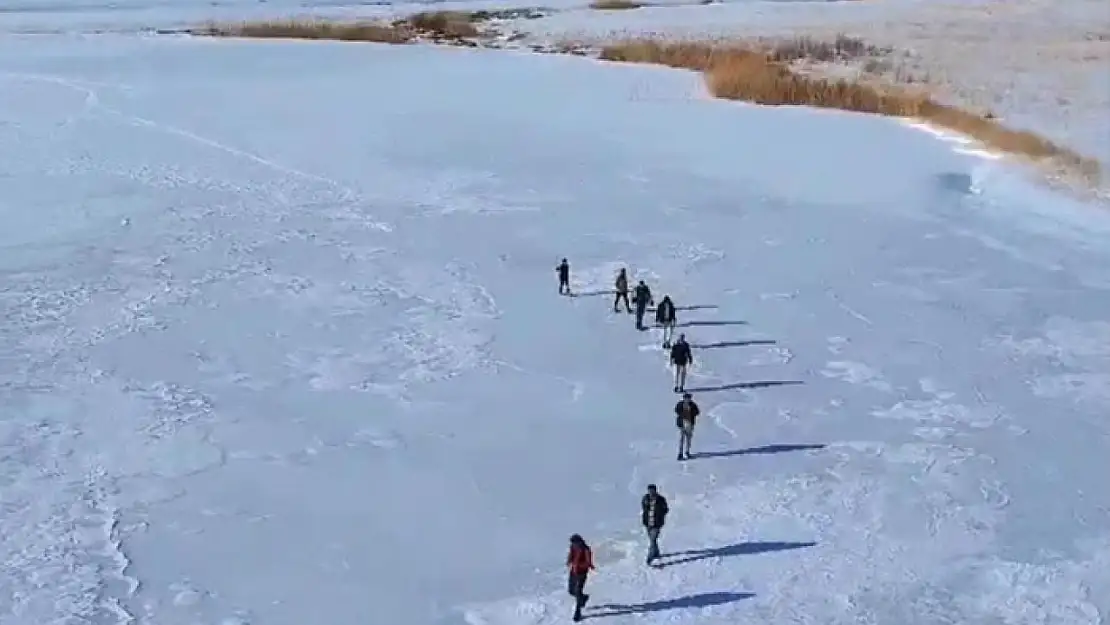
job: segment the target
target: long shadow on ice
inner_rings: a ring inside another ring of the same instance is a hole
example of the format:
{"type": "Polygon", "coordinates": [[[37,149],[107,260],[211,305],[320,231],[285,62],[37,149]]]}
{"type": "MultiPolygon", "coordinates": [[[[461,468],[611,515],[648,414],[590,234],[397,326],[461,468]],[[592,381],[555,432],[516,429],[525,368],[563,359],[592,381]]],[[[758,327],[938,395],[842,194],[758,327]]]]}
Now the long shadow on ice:
{"type": "Polygon", "coordinates": [[[606,295],[615,295],[616,291],[611,289],[609,290],[597,290],[591,291],[571,292],[570,295],[572,297],[590,297],[606,295]]]}
{"type": "Polygon", "coordinates": [[[709,349],[746,346],[767,345],[773,345],[778,343],[774,340],[742,340],[740,341],[725,341],[713,343],[697,344],[690,344],[693,349],[709,349]]]}
{"type": "Polygon", "coordinates": [[[689,327],[712,326],[745,325],[749,322],[738,320],[695,320],[692,321],[677,323],[675,327],[689,327]]]}
{"type": "Polygon", "coordinates": [[[586,615],[587,619],[610,616],[655,612],[677,609],[706,607],[730,603],[754,597],[754,593],[740,592],[711,592],[670,599],[633,604],[603,604],[596,606],[595,610],[599,610],[603,612],[586,615]]]}
{"type": "Polygon", "coordinates": [[[739,382],[721,385],[685,388],[689,393],[708,392],[741,389],[753,389],[787,385],[795,385],[804,384],[804,382],[799,380],[770,380],[768,381],[759,381],[739,382]]]}
{"type": "Polygon", "coordinates": [[[764,446],[722,451],[693,453],[692,457],[696,459],[701,458],[715,458],[754,454],[770,454],[794,451],[802,451],[823,449],[827,446],[824,444],[773,444],[764,446]]]}
{"type": "Polygon", "coordinates": [[[719,558],[743,555],[749,555],[805,548],[815,546],[816,542],[790,542],[772,541],[770,542],[744,542],[720,547],[705,549],[685,551],[664,555],[669,558],[677,556],[677,559],[668,559],[660,565],[666,567],[713,558],[719,558]]]}

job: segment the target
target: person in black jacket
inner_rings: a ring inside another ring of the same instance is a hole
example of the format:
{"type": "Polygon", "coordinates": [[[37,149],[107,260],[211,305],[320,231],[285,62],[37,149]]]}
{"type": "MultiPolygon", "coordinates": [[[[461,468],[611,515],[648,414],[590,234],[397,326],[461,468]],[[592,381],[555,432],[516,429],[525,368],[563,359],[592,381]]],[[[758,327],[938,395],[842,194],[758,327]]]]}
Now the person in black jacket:
{"type": "Polygon", "coordinates": [[[647,493],[643,496],[641,504],[641,519],[649,540],[649,549],[646,561],[649,566],[661,556],[658,544],[659,535],[664,525],[666,516],[669,511],[667,500],[657,492],[656,484],[648,484],[647,493]]]}
{"type": "Polygon", "coordinates": [[[680,431],[678,455],[678,461],[691,459],[691,452],[692,436],[700,410],[690,393],[684,393],[683,398],[675,405],[676,425],[680,431]]]}
{"type": "Polygon", "coordinates": [[[659,304],[656,310],[656,321],[663,329],[663,341],[662,346],[665,350],[671,347],[671,339],[673,335],[676,324],[676,309],[669,295],[665,295],[659,304]]]}
{"type": "Polygon", "coordinates": [[[691,346],[686,342],[685,334],[680,334],[678,339],[671,348],[670,353],[670,361],[675,367],[675,381],[674,392],[683,392],[685,387],[687,368],[693,362],[691,346]]]}
{"type": "Polygon", "coordinates": [[[640,280],[634,290],[633,297],[633,303],[635,307],[635,312],[636,326],[637,330],[644,330],[643,319],[646,310],[649,305],[654,305],[654,301],[650,289],[643,280],[640,280]]]}
{"type": "Polygon", "coordinates": [[[571,294],[569,282],[569,265],[567,259],[563,258],[560,264],[555,268],[558,275],[559,283],[559,293],[560,295],[564,294],[569,295],[571,294]]]}

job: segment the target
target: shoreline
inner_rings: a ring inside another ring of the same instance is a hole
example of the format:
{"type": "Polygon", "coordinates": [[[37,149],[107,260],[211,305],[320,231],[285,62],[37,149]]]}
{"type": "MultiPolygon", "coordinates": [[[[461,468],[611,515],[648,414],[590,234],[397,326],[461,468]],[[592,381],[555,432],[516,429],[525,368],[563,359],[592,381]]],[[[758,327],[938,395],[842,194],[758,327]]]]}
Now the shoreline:
{"type": "MultiPolygon", "coordinates": [[[[446,11],[421,12],[390,20],[291,19],[240,23],[212,23],[183,31],[186,35],[225,38],[339,40],[408,45],[425,44],[577,55],[601,60],[652,64],[701,72],[711,96],[763,105],[812,106],[893,117],[912,127],[925,124],[966,148],[985,155],[1002,156],[1051,188],[1070,192],[1084,199],[1106,200],[1106,163],[1038,133],[1013,124],[990,109],[965,107],[937,96],[932,84],[911,78],[900,80],[891,76],[899,50],[840,33],[829,39],[817,39],[809,35],[717,40],[674,40],[664,35],[618,39],[538,40],[519,27],[521,22],[539,23],[553,13],[537,9],[446,11]]],[[[600,12],[628,14],[642,9],[619,9],[600,12]]]]}
{"type": "MultiPolygon", "coordinates": [[[[1110,120],[1104,113],[1110,106],[1110,18],[1088,12],[1096,0],[1071,0],[1061,5],[1042,0],[981,0],[971,3],[927,3],[892,0],[885,2],[722,3],[693,0],[682,3],[643,3],[631,8],[595,9],[588,4],[522,8],[502,2],[444,2],[424,14],[482,15],[477,24],[481,33],[445,38],[415,36],[411,42],[596,57],[604,46],[627,40],[652,40],[766,48],[804,39],[827,43],[841,37],[858,40],[870,50],[844,58],[798,58],[787,60],[792,71],[815,80],[840,81],[918,94],[938,104],[981,117],[1013,133],[1025,133],[1098,166],[1100,176],[1077,182],[1054,164],[1031,163],[1028,159],[1007,158],[1038,183],[1088,199],[1110,200],[1110,120]],[[1046,11],[1059,18],[1046,24],[1046,11]],[[1056,46],[1038,46],[1045,41],[1056,41],[1056,46]]],[[[265,8],[232,8],[243,19],[219,16],[223,10],[189,6],[199,15],[216,16],[207,22],[227,27],[310,20],[334,24],[357,22],[395,24],[411,18],[420,5],[372,5],[299,8],[282,6],[278,1],[265,8]]],[[[182,18],[169,27],[102,28],[95,32],[165,36],[197,34],[203,18],[182,18]]],[[[60,28],[56,34],[83,32],[60,28]]],[[[908,114],[911,126],[921,117],[908,114]]],[[[955,133],[976,138],[956,127],[955,133]]]]}

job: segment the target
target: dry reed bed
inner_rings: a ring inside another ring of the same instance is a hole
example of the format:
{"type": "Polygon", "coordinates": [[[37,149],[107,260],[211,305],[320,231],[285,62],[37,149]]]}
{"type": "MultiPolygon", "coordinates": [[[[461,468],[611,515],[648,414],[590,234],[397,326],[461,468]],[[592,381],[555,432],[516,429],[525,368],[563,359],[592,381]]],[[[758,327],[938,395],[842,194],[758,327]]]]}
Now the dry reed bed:
{"type": "Polygon", "coordinates": [[[290,20],[282,21],[234,24],[212,24],[190,30],[191,34],[218,37],[235,37],[269,39],[289,39],[354,41],[399,44],[407,43],[413,39],[414,33],[408,30],[395,27],[389,24],[373,22],[333,23],[309,20],[290,20]]]}
{"type": "Polygon", "coordinates": [[[305,19],[227,24],[214,23],[192,30],[193,34],[206,36],[227,37],[353,41],[393,44],[404,44],[423,39],[440,42],[465,42],[484,35],[478,24],[489,19],[492,15],[482,12],[436,11],[418,13],[392,22],[376,21],[338,22],[326,20],[305,19]]]}
{"type": "Polygon", "coordinates": [[[845,80],[834,80],[798,73],[790,68],[790,61],[814,59],[822,61],[875,51],[847,39],[829,44],[801,40],[769,50],[727,44],[690,42],[674,43],[657,40],[633,40],[603,45],[599,58],[611,61],[653,64],[702,72],[710,93],[718,98],[745,101],[763,105],[802,105],[922,120],[969,136],[996,150],[1048,164],[1063,173],[1077,175],[1088,182],[1098,184],[1100,173],[1098,162],[1030,132],[1008,129],[989,113],[979,114],[937,102],[923,93],[845,80]]]}

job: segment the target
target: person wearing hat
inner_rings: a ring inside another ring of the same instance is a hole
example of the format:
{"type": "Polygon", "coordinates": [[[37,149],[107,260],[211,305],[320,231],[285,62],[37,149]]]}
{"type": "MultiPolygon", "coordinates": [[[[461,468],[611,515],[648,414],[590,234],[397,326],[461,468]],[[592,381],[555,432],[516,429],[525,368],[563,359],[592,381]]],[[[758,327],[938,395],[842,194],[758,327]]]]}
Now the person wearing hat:
{"type": "Polygon", "coordinates": [[[680,431],[678,455],[678,461],[691,459],[691,451],[692,437],[697,418],[700,413],[700,409],[689,392],[685,392],[682,399],[675,405],[676,425],[680,431]]]}
{"type": "Polygon", "coordinates": [[[650,565],[661,556],[658,544],[659,536],[669,510],[667,500],[658,492],[656,484],[648,484],[647,492],[643,497],[641,503],[641,519],[649,540],[649,548],[646,563],[650,565]]]}
{"type": "Polygon", "coordinates": [[[568,592],[575,600],[574,621],[582,621],[582,612],[590,596],[584,592],[589,571],[595,569],[592,560],[592,550],[580,535],[574,533],[570,538],[570,546],[566,561],[568,569],[568,592]]]}

